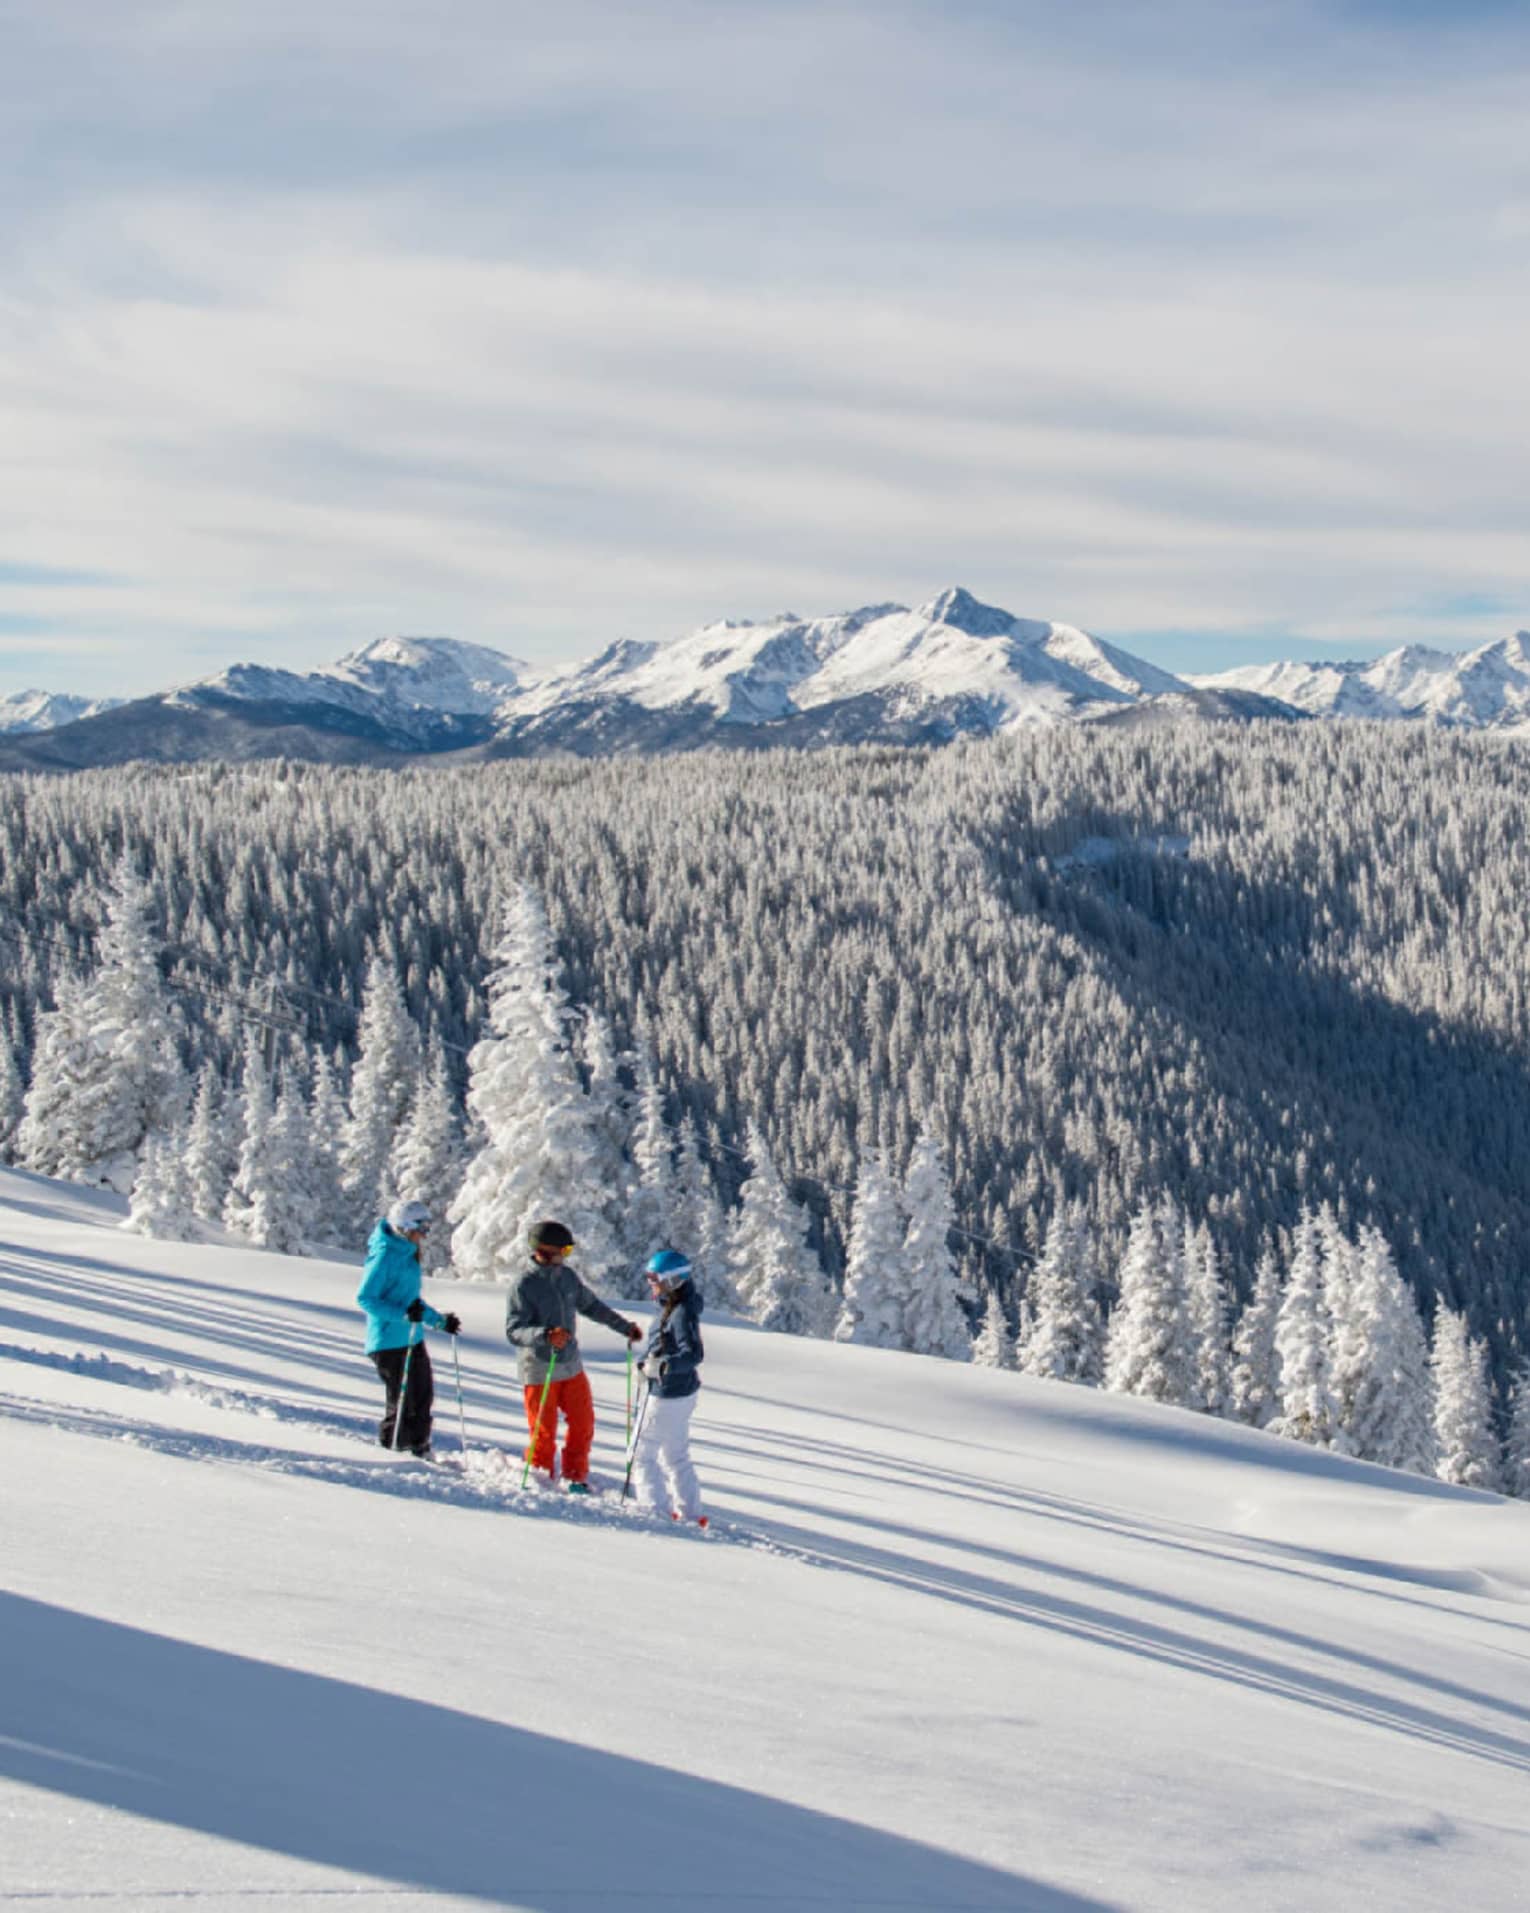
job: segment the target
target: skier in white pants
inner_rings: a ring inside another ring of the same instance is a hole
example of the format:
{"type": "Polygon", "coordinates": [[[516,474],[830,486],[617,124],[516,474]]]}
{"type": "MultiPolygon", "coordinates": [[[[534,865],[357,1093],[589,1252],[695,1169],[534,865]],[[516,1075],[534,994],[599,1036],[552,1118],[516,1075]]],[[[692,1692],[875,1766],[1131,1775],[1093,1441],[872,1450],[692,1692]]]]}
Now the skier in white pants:
{"type": "Polygon", "coordinates": [[[692,1280],[690,1262],[677,1251],[668,1248],[653,1255],[646,1266],[650,1290],[660,1308],[640,1363],[648,1390],[633,1453],[633,1481],[639,1502],[653,1509],[669,1506],[672,1519],[708,1525],[702,1510],[700,1487],[689,1449],[689,1428],[700,1386],[698,1370],[704,1354],[699,1322],[703,1301],[692,1280]]]}

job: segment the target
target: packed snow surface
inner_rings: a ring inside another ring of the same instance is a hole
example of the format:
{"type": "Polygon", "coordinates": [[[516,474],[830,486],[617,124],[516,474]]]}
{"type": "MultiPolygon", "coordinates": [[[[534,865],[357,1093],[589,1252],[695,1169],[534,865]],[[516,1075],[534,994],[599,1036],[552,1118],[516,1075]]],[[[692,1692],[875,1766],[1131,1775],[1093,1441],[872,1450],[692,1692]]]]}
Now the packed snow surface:
{"type": "MultiPolygon", "coordinates": [[[[488,1904],[579,1913],[611,1908],[1502,1909],[1523,1906],[1530,1869],[1530,1507],[1341,1460],[1192,1414],[924,1358],[790,1339],[711,1320],[695,1446],[715,1525],[705,1535],[600,1499],[518,1489],[517,1400],[496,1289],[431,1284],[432,1299],[461,1311],[468,1447],[462,1465],[393,1458],[374,1445],[379,1386],[362,1353],[352,1266],[124,1235],[115,1199],[0,1172],[0,1424],[4,1431],[0,1628],[0,1902],[161,1906],[488,1904]]],[[[619,1478],[625,1371],[619,1342],[593,1326],[585,1337],[600,1418],[596,1469],[619,1478]]],[[[438,1451],[458,1446],[450,1351],[436,1340],[438,1451]]]]}

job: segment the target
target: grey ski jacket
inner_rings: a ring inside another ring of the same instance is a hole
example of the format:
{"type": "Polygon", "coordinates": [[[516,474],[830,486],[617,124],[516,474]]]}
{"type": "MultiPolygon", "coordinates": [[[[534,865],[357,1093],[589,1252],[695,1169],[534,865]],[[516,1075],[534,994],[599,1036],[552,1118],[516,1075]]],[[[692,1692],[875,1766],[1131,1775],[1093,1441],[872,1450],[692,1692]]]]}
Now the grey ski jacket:
{"type": "Polygon", "coordinates": [[[546,1339],[548,1329],[560,1326],[568,1331],[571,1339],[557,1354],[552,1379],[560,1382],[584,1371],[577,1340],[577,1315],[586,1315],[626,1338],[629,1322],[598,1297],[568,1264],[541,1265],[534,1263],[516,1276],[507,1294],[506,1331],[508,1341],[518,1350],[519,1379],[523,1385],[543,1382],[554,1351],[546,1339]]]}

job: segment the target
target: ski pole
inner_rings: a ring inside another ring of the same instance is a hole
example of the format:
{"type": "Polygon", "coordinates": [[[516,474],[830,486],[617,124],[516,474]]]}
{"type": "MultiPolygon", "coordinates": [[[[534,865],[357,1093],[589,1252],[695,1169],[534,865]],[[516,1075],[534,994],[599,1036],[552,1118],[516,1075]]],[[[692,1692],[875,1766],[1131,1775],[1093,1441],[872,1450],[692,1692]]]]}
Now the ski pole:
{"type": "Polygon", "coordinates": [[[466,1450],[465,1414],[463,1404],[463,1397],[458,1336],[452,1336],[452,1342],[457,1402],[459,1413],[459,1422],[461,1449],[464,1455],[466,1450]]]}
{"type": "Polygon", "coordinates": [[[652,1390],[645,1376],[645,1384],[640,1403],[635,1427],[628,1445],[625,1476],[620,1501],[624,1503],[628,1496],[637,1447],[642,1434],[652,1390]]]}
{"type": "Polygon", "coordinates": [[[539,1400],[537,1417],[530,1444],[527,1451],[520,1485],[523,1489],[527,1484],[534,1454],[539,1443],[545,1405],[552,1381],[557,1358],[557,1351],[555,1347],[550,1356],[546,1375],[539,1400]]]}
{"type": "Polygon", "coordinates": [[[633,1365],[632,1344],[629,1339],[626,1348],[626,1440],[629,1448],[632,1440],[633,1415],[632,1411],[633,1393],[633,1365]]]}
{"type": "Polygon", "coordinates": [[[399,1447],[407,1394],[407,1386],[416,1340],[416,1324],[411,1323],[397,1401],[393,1433],[390,1448],[396,1452],[399,1447]]]}

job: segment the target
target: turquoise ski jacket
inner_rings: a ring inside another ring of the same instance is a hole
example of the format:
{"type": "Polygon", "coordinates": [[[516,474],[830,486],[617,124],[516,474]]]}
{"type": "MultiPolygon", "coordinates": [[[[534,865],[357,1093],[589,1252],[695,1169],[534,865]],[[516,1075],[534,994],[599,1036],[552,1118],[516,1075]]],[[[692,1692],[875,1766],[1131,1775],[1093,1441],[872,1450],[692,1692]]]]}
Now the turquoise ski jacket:
{"type": "MultiPolygon", "coordinates": [[[[418,1327],[407,1319],[406,1310],[421,1294],[422,1277],[418,1253],[413,1244],[379,1220],[371,1236],[356,1301],[367,1316],[366,1353],[371,1354],[405,1346],[418,1337],[418,1327]]],[[[444,1315],[425,1304],[422,1325],[438,1329],[444,1325],[444,1315]]]]}

